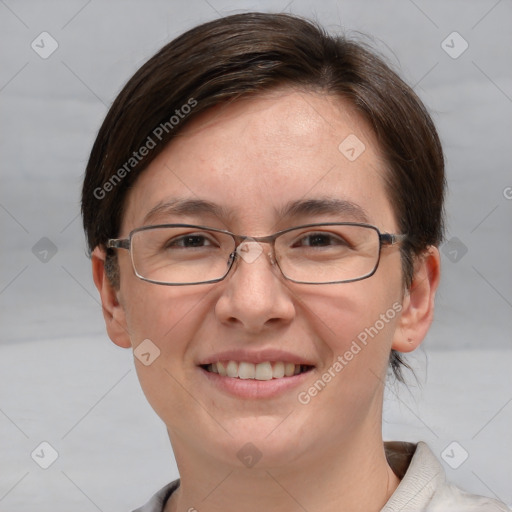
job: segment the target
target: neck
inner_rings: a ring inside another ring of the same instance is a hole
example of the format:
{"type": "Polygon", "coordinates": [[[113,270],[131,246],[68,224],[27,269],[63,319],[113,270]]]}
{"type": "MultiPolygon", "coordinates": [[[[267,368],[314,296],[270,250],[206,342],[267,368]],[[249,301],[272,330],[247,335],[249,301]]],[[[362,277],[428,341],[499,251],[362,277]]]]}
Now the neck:
{"type": "Polygon", "coordinates": [[[380,432],[369,439],[366,432],[360,432],[348,442],[332,443],[322,448],[314,446],[292,463],[281,465],[269,465],[265,467],[242,468],[223,464],[195,453],[189,446],[184,454],[176,445],[174,449],[181,477],[181,485],[166,505],[165,512],[196,510],[203,512],[215,512],[239,509],[249,512],[269,511],[290,512],[297,510],[331,512],[343,510],[354,512],[379,512],[399,484],[399,480],[388,465],[385,454],[380,432]]]}

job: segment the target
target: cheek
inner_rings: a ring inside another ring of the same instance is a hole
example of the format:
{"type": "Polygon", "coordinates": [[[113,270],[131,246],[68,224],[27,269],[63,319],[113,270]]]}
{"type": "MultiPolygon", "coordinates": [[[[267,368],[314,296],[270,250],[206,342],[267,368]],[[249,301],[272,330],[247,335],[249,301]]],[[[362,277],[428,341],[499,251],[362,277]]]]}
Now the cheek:
{"type": "Polygon", "coordinates": [[[321,290],[303,293],[304,304],[308,304],[301,313],[305,320],[304,325],[314,330],[318,340],[316,348],[322,356],[322,361],[329,365],[340,357],[345,360],[341,363],[347,367],[370,367],[380,375],[386,366],[401,309],[399,280],[395,284],[380,279],[377,275],[366,280],[327,287],[321,290]]]}
{"type": "Polygon", "coordinates": [[[198,318],[204,318],[205,313],[204,309],[209,290],[197,287],[167,287],[139,281],[133,284],[125,308],[130,335],[134,346],[138,345],[142,340],[148,338],[157,344],[163,355],[172,353],[176,354],[184,351],[188,340],[192,339],[194,331],[199,327],[198,318]]]}
{"type": "Polygon", "coordinates": [[[143,281],[135,276],[129,258],[123,258],[120,262],[120,300],[123,306],[127,326],[134,349],[145,339],[150,339],[162,352],[166,352],[171,346],[168,342],[169,337],[173,334],[173,330],[181,330],[176,328],[185,317],[193,310],[195,305],[200,302],[204,295],[200,290],[193,290],[180,287],[173,287],[154,284],[143,281]]]}
{"type": "Polygon", "coordinates": [[[381,399],[393,337],[399,315],[400,304],[389,291],[371,286],[372,294],[368,294],[366,283],[362,282],[349,284],[337,297],[334,292],[330,298],[325,297],[321,300],[311,300],[307,320],[317,336],[317,351],[322,357],[322,365],[308,387],[300,390],[297,399],[306,414],[315,416],[316,420],[322,422],[326,430],[334,432],[339,430],[341,424],[348,428],[356,428],[371,410],[378,416],[382,403],[381,399]]]}
{"type": "Polygon", "coordinates": [[[198,337],[198,332],[212,307],[208,299],[210,290],[203,288],[174,288],[156,285],[137,280],[132,285],[125,309],[127,322],[134,349],[134,361],[141,387],[149,403],[167,425],[182,421],[176,418],[176,410],[183,411],[190,407],[190,395],[184,390],[183,385],[193,380],[193,373],[195,367],[192,363],[190,347],[198,337]],[[158,355],[147,365],[136,355],[148,351],[158,355]]]}

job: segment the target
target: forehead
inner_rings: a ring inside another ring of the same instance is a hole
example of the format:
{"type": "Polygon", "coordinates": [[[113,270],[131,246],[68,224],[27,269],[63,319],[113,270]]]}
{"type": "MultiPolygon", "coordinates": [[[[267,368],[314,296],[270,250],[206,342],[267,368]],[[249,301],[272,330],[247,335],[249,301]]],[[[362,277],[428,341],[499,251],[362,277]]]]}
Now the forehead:
{"type": "Polygon", "coordinates": [[[286,206],[302,200],[343,200],[359,206],[371,221],[385,228],[394,222],[385,191],[385,167],[372,131],[362,117],[347,103],[330,95],[283,89],[213,107],[194,118],[143,172],[128,195],[122,231],[130,230],[143,224],[148,213],[162,204],[186,200],[205,201],[217,206],[215,214],[231,229],[265,231],[275,225],[286,206]]]}

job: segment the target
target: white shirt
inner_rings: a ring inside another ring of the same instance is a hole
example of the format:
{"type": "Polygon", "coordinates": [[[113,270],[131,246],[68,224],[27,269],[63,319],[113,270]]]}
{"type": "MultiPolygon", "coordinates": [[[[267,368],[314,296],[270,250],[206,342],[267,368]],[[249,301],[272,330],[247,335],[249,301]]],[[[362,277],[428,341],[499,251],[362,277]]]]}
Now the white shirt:
{"type": "MultiPolygon", "coordinates": [[[[444,469],[428,446],[424,442],[420,442],[416,445],[410,443],[394,442],[386,442],[385,446],[388,462],[393,470],[401,480],[400,484],[380,512],[512,512],[507,506],[497,500],[468,493],[447,482],[444,469]]],[[[162,488],[146,504],[132,512],[163,512],[166,502],[170,496],[179,486],[179,479],[162,488]]]]}

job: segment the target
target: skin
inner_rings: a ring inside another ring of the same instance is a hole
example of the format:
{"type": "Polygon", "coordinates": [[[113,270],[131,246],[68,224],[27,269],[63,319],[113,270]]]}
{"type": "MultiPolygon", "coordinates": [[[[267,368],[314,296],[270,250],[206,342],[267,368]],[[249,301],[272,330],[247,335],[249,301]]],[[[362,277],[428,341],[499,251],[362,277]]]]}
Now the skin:
{"type": "MultiPolygon", "coordinates": [[[[224,281],[213,284],[177,287],[156,285],[137,279],[132,270],[128,251],[119,250],[120,288],[113,289],[104,272],[104,250],[96,247],[92,259],[94,281],[100,293],[108,334],[116,345],[135,348],[148,337],[162,352],[149,367],[134,358],[139,378],[149,402],[166,424],[181,477],[181,485],[166,505],[166,511],[186,511],[193,507],[202,512],[234,510],[268,511],[380,511],[400,482],[386,462],[381,431],[383,388],[391,348],[408,353],[421,343],[432,321],[435,293],[439,279],[439,252],[431,246],[416,263],[412,289],[404,291],[398,245],[383,249],[378,270],[371,278],[351,283],[309,286],[286,281],[267,257],[268,246],[254,263],[239,262],[224,281]],[[277,347],[308,358],[315,366],[300,387],[268,399],[244,400],[229,395],[212,386],[197,367],[198,360],[222,350],[242,348],[256,350],[277,347]],[[307,390],[349,347],[360,332],[372,325],[397,301],[403,308],[307,406],[297,402],[297,391],[307,390]],[[236,454],[248,441],[254,444],[263,456],[255,466],[247,469],[236,454]]],[[[398,233],[396,220],[386,194],[383,177],[387,171],[370,128],[349,106],[336,98],[316,93],[281,89],[212,109],[195,118],[140,176],[127,199],[120,237],[127,237],[131,230],[142,225],[144,217],[157,203],[173,198],[204,199],[222,206],[228,214],[220,218],[211,214],[165,215],[151,220],[151,224],[179,222],[207,225],[253,236],[262,236],[303,223],[353,220],[345,215],[325,215],[281,219],[277,211],[288,202],[308,198],[339,198],[349,200],[364,209],[371,223],[383,232],[398,233]],[[349,134],[355,134],[367,149],[352,163],[337,148],[349,134]]]]}

